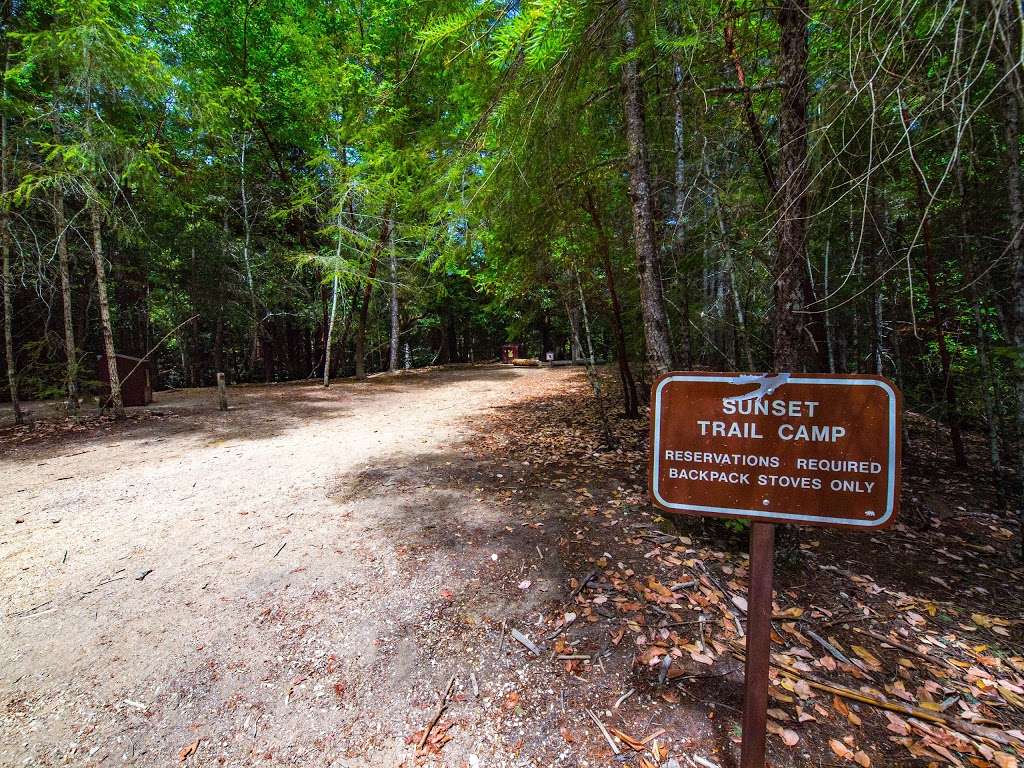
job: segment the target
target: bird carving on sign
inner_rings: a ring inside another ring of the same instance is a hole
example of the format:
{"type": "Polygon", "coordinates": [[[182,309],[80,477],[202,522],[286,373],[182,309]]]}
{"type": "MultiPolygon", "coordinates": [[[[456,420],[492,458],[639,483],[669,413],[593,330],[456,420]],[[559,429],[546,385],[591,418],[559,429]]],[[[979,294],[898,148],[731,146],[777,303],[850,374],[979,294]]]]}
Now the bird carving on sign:
{"type": "Polygon", "coordinates": [[[790,377],[790,373],[779,373],[777,374],[749,375],[742,375],[734,377],[731,383],[738,384],[751,384],[755,383],[759,385],[757,389],[743,394],[723,398],[723,402],[733,401],[759,400],[764,397],[773,395],[777,389],[786,383],[790,377]]]}

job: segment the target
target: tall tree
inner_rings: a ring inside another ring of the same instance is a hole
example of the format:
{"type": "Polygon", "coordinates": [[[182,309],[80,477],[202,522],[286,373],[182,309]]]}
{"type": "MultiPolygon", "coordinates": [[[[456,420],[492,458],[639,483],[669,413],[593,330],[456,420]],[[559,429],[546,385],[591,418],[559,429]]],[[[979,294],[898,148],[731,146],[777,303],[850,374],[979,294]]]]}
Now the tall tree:
{"type": "Polygon", "coordinates": [[[11,20],[11,0],[3,0],[0,12],[0,34],[3,40],[2,63],[0,74],[2,78],[2,99],[0,103],[0,259],[2,263],[2,285],[4,338],[8,385],[15,421],[18,425],[24,421],[18,394],[18,379],[13,337],[13,282],[11,270],[11,251],[10,212],[11,191],[9,183],[10,146],[8,132],[8,95],[7,76],[10,45],[9,29],[11,20]]]}
{"type": "Polygon", "coordinates": [[[630,0],[617,0],[623,43],[622,84],[624,103],[629,181],[629,193],[632,204],[634,242],[637,274],[640,286],[640,306],[644,321],[648,366],[653,374],[665,373],[676,365],[665,308],[660,255],[656,244],[653,194],[650,181],[644,95],[637,57],[637,36],[630,0]]]}
{"type": "Polygon", "coordinates": [[[774,321],[773,367],[779,371],[799,370],[804,363],[803,274],[805,267],[808,203],[808,141],[807,137],[808,73],[807,21],[809,17],[809,0],[782,0],[778,15],[780,30],[780,57],[779,72],[782,88],[779,123],[779,193],[777,229],[777,247],[773,271],[774,321]]]}

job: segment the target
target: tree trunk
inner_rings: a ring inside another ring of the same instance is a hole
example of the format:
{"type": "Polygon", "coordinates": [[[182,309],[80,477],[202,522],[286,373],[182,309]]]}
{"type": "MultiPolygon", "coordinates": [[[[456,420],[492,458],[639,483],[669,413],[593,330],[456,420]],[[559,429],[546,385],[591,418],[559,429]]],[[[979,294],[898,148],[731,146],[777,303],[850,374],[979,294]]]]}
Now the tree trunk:
{"type": "MultiPolygon", "coordinates": [[[[733,64],[741,91],[744,115],[747,122],[770,194],[774,195],[778,188],[773,168],[767,152],[767,143],[760,122],[755,113],[749,88],[747,87],[745,73],[735,45],[735,34],[734,23],[731,19],[725,24],[724,37],[726,52],[733,64]]],[[[726,8],[726,14],[731,13],[731,6],[726,8]]]]}
{"type": "MultiPolygon", "coordinates": [[[[673,107],[674,113],[673,130],[674,168],[673,236],[672,241],[674,258],[677,264],[685,254],[687,229],[686,222],[686,203],[687,199],[685,149],[685,131],[683,89],[684,78],[682,64],[680,55],[676,52],[672,57],[673,85],[673,107]]],[[[685,314],[682,321],[687,325],[687,332],[682,334],[680,338],[682,346],[678,359],[687,360],[691,359],[690,338],[688,331],[689,315],[685,314]]],[[[672,34],[678,34],[678,24],[672,23],[672,34]]],[[[689,278],[689,269],[682,277],[684,284],[689,278]]]]}
{"type": "Polygon", "coordinates": [[[394,240],[392,237],[389,246],[389,276],[391,284],[390,305],[390,330],[388,370],[392,372],[397,371],[399,366],[399,314],[397,257],[394,240]]]}
{"type": "MultiPolygon", "coordinates": [[[[573,267],[573,276],[567,275],[569,284],[567,289],[563,293],[563,299],[567,316],[572,317],[571,302],[572,287],[571,283],[574,276],[578,289],[580,307],[588,343],[589,355],[586,359],[587,378],[595,395],[595,399],[603,429],[605,445],[612,447],[615,442],[604,404],[600,381],[597,375],[594,360],[593,346],[590,337],[589,321],[582,287],[577,270],[573,267]]],[[[569,323],[575,346],[582,347],[582,343],[579,333],[579,321],[569,323]]]]}
{"type": "MultiPolygon", "coordinates": [[[[9,161],[8,121],[6,110],[0,116],[0,259],[2,259],[2,279],[4,314],[4,338],[9,392],[16,424],[22,424],[24,420],[18,394],[18,382],[13,340],[13,289],[10,258],[9,191],[8,165],[9,161]]],[[[7,100],[7,85],[6,78],[9,48],[9,37],[5,34],[9,18],[10,4],[5,2],[3,24],[5,30],[2,70],[3,83],[2,87],[3,101],[7,100]]]]}
{"type": "Polygon", "coordinates": [[[355,379],[366,379],[366,368],[365,351],[368,314],[378,262],[378,251],[390,239],[390,231],[386,222],[379,241],[372,254],[361,302],[355,341],[355,379]]]}
{"type": "MultiPolygon", "coordinates": [[[[22,424],[24,420],[19,399],[16,363],[14,354],[13,333],[13,289],[10,259],[10,235],[8,217],[5,208],[0,215],[0,256],[2,256],[4,319],[4,336],[9,392],[16,424],[22,424]]],[[[5,117],[2,122],[7,122],[5,117]]]]}
{"type": "MultiPolygon", "coordinates": [[[[1020,114],[1024,91],[1019,66],[1021,54],[1021,11],[1016,0],[1004,0],[1000,17],[1006,38],[1005,65],[1007,74],[1006,91],[1003,97],[1003,126],[1006,145],[1006,184],[1008,200],[1010,237],[1008,249],[1011,263],[1012,341],[1017,353],[1015,382],[1017,398],[1016,418],[1019,435],[1024,435],[1024,231],[1024,202],[1020,166],[1020,114]]],[[[1018,512],[1020,528],[1020,557],[1024,560],[1024,450],[1018,450],[1018,512]]]]}
{"type": "Polygon", "coordinates": [[[779,174],[778,242],[774,270],[773,364],[776,371],[798,370],[804,362],[803,277],[805,265],[808,169],[807,150],[808,60],[807,28],[808,0],[782,0],[779,16],[781,52],[780,73],[783,84],[780,114],[779,145],[779,174]]]}
{"type": "MultiPolygon", "coordinates": [[[[967,461],[960,426],[961,418],[958,402],[956,384],[953,377],[951,356],[947,342],[945,328],[945,312],[937,279],[937,265],[932,240],[931,223],[924,181],[915,162],[915,175],[917,196],[922,218],[922,235],[925,259],[925,273],[941,367],[943,395],[946,405],[946,414],[950,432],[950,438],[956,467],[966,467],[967,461]]],[[[904,115],[904,122],[909,125],[908,117],[904,115]]]]}
{"type": "MultiPolygon", "coordinates": [[[[834,333],[830,315],[830,311],[827,302],[823,312],[825,331],[828,373],[836,373],[836,363],[834,333]]],[[[825,297],[829,296],[829,286],[830,254],[831,238],[826,240],[824,252],[823,277],[823,288],[825,297]]]]}
{"type": "MultiPolygon", "coordinates": [[[[266,355],[270,345],[265,342],[267,334],[260,321],[251,263],[252,223],[250,219],[249,202],[247,179],[247,154],[249,135],[246,131],[243,136],[240,154],[240,178],[239,183],[242,212],[243,236],[243,262],[250,301],[251,323],[251,341],[249,361],[249,368],[253,370],[260,348],[261,337],[264,341],[262,347],[266,355]]],[[[267,369],[266,361],[264,361],[265,373],[267,369]]]]}
{"type": "Polygon", "coordinates": [[[645,331],[648,364],[653,376],[674,368],[675,359],[669,334],[661,275],[660,260],[655,237],[653,197],[650,182],[644,107],[643,85],[634,54],[637,44],[636,34],[629,0],[617,0],[623,31],[625,61],[622,66],[622,85],[624,93],[629,182],[629,195],[631,199],[636,262],[640,292],[640,302],[645,331]]]}
{"type": "Polygon", "coordinates": [[[339,282],[338,274],[335,274],[332,282],[330,311],[329,318],[327,322],[324,337],[324,361],[322,382],[324,387],[330,387],[331,353],[332,332],[335,324],[337,305],[339,282]]]}
{"type": "Polygon", "coordinates": [[[213,348],[213,362],[214,372],[223,372],[223,342],[224,320],[223,316],[224,310],[222,304],[218,309],[216,321],[213,348]]]}
{"type": "MultiPolygon", "coordinates": [[[[754,110],[744,71],[735,47],[734,26],[728,21],[725,30],[726,50],[734,64],[743,97],[745,118],[751,133],[769,191],[778,207],[778,222],[789,221],[788,229],[778,231],[780,249],[777,255],[806,251],[807,165],[807,106],[808,102],[807,45],[807,22],[809,11],[808,0],[783,0],[778,16],[781,32],[781,49],[780,78],[782,82],[779,135],[779,173],[775,173],[768,155],[767,144],[761,124],[754,110]],[[781,246],[784,240],[788,245],[784,250],[781,246]],[[798,172],[799,177],[793,176],[790,171],[798,172]]],[[[827,367],[827,339],[824,324],[808,318],[801,310],[815,301],[813,284],[809,272],[804,268],[805,258],[801,257],[786,270],[786,280],[775,283],[776,316],[781,306],[790,330],[789,338],[783,340],[784,348],[796,344],[794,355],[803,364],[827,367]],[[799,319],[798,325],[789,324],[789,315],[799,319]],[[801,297],[797,295],[794,281],[798,281],[801,297]],[[816,355],[811,359],[809,346],[813,346],[816,355]]],[[[778,279],[779,260],[772,267],[778,279]]]]}
{"type": "MultiPolygon", "coordinates": [[[[611,307],[611,324],[616,350],[616,355],[623,392],[625,417],[637,419],[639,402],[634,378],[629,363],[622,318],[621,306],[614,279],[613,268],[610,255],[610,244],[591,190],[587,189],[585,196],[584,206],[590,217],[595,228],[598,240],[597,248],[605,274],[611,307]]],[[[575,338],[572,346],[575,351],[575,338]]]]}
{"type": "Polygon", "coordinates": [[[335,324],[338,298],[339,280],[337,271],[340,267],[342,244],[342,221],[344,210],[343,204],[339,203],[339,208],[337,216],[337,235],[335,261],[334,268],[335,272],[332,280],[331,303],[329,318],[325,324],[324,343],[323,387],[329,387],[330,383],[331,359],[331,348],[332,334],[335,324]]]}
{"type": "MultiPolygon", "coordinates": [[[[67,228],[64,192],[62,187],[58,182],[53,189],[52,214],[58,260],[58,268],[61,287],[63,316],[64,346],[66,362],[65,373],[65,386],[67,394],[67,408],[69,416],[76,416],[79,407],[77,383],[78,367],[78,356],[76,348],[70,272],[70,259],[66,234],[67,228]]],[[[51,128],[54,144],[59,145],[62,139],[60,124],[60,102],[54,97],[51,116],[51,128]]],[[[54,76],[55,89],[59,78],[55,71],[54,76]]]]}
{"type": "Polygon", "coordinates": [[[720,238],[720,245],[723,256],[721,272],[724,278],[726,298],[730,303],[735,325],[737,362],[742,355],[743,363],[749,372],[755,370],[743,306],[736,286],[735,273],[735,266],[730,236],[717,186],[712,181],[706,155],[704,171],[710,183],[712,196],[720,238]]]}
{"type": "Polygon", "coordinates": [[[111,395],[110,400],[112,410],[117,418],[124,418],[125,416],[113,337],[102,246],[101,215],[97,201],[88,201],[92,236],[92,246],[96,277],[101,327],[104,349],[107,360],[111,395]]]}
{"type": "MultiPolygon", "coordinates": [[[[776,372],[800,371],[804,366],[806,351],[803,309],[807,276],[805,265],[806,251],[806,224],[808,205],[808,142],[807,138],[808,74],[807,22],[809,11],[809,0],[781,0],[778,20],[780,27],[780,78],[783,83],[780,108],[779,140],[778,241],[774,266],[773,367],[776,372]]],[[[780,559],[792,563],[801,560],[799,527],[787,525],[780,530],[778,551],[780,559]]]]}
{"type": "Polygon", "coordinates": [[[887,240],[888,214],[884,202],[879,202],[872,189],[869,202],[874,228],[878,230],[873,254],[866,257],[868,269],[868,282],[872,287],[869,294],[871,301],[870,313],[872,322],[872,345],[873,371],[876,375],[883,375],[883,370],[885,351],[885,342],[882,295],[884,282],[880,278],[879,268],[884,266],[883,262],[884,254],[888,252],[886,248],[887,240]]]}

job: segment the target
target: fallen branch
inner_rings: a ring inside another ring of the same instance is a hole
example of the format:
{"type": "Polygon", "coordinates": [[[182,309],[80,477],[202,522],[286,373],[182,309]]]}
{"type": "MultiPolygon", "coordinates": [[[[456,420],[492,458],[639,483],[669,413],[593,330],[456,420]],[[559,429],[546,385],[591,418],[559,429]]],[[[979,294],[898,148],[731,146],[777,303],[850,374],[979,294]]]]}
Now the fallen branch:
{"type": "MultiPolygon", "coordinates": [[[[982,726],[938,712],[880,698],[836,684],[821,679],[773,659],[770,664],[792,678],[802,679],[812,688],[844,698],[871,706],[942,725],[955,731],[991,741],[1004,746],[1015,747],[1024,742],[1012,738],[1005,733],[1006,728],[999,730],[982,726]]],[[[743,661],[745,654],[734,650],[734,654],[743,661]]]]}
{"type": "Polygon", "coordinates": [[[424,730],[417,746],[418,750],[423,748],[431,731],[440,718],[449,700],[457,677],[453,675],[449,680],[445,690],[440,699],[433,715],[430,721],[424,730]]]}
{"type": "Polygon", "coordinates": [[[922,652],[908,645],[892,639],[880,633],[858,627],[850,627],[851,630],[858,633],[872,638],[887,645],[923,659],[932,663],[936,663],[943,664],[950,667],[956,668],[949,660],[922,652]]]}

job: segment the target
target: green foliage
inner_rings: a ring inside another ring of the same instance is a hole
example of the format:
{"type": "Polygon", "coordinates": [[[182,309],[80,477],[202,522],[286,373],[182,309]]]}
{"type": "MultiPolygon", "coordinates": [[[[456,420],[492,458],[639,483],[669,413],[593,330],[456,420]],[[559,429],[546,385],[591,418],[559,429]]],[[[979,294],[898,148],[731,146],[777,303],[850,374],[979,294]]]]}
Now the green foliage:
{"type": "MultiPolygon", "coordinates": [[[[338,282],[336,340],[351,328],[335,359],[352,368],[352,339],[366,289],[370,367],[381,365],[388,338],[391,247],[396,255],[401,338],[417,362],[490,358],[505,340],[523,341],[531,353],[568,350],[571,324],[585,306],[598,356],[611,359],[617,322],[630,360],[644,358],[644,328],[639,306],[621,82],[623,63],[635,62],[643,83],[645,135],[661,274],[674,342],[691,350],[685,363],[719,369],[745,367],[744,343],[755,367],[770,369],[778,200],[766,177],[760,154],[778,175],[780,92],[779,23],[774,11],[754,2],[631,3],[638,45],[625,56],[619,4],[556,0],[327,3],[322,0],[24,0],[11,21],[7,100],[12,140],[12,227],[20,272],[18,339],[30,391],[59,389],[62,349],[49,337],[61,308],[52,201],[63,198],[72,268],[72,312],[83,350],[96,351],[99,339],[88,269],[88,205],[102,210],[119,347],[138,355],[169,333],[157,356],[164,383],[209,383],[218,364],[234,379],[305,377],[322,365],[325,317],[338,282]],[[752,139],[751,115],[766,139],[759,152],[752,139]],[[735,46],[736,62],[724,48],[727,28],[735,46]],[[610,287],[616,291],[622,312],[612,313],[610,287]],[[737,62],[749,91],[739,89],[737,62]]],[[[965,416],[980,424],[988,402],[1005,403],[1024,362],[1011,340],[1004,114],[1004,30],[966,3],[832,1],[812,4],[809,28],[809,161],[807,270],[814,301],[808,316],[822,342],[826,308],[832,366],[841,371],[874,370],[899,379],[911,405],[944,418],[937,327],[947,337],[965,416]],[[923,226],[926,216],[937,262],[939,307],[928,290],[923,226]]]]}

